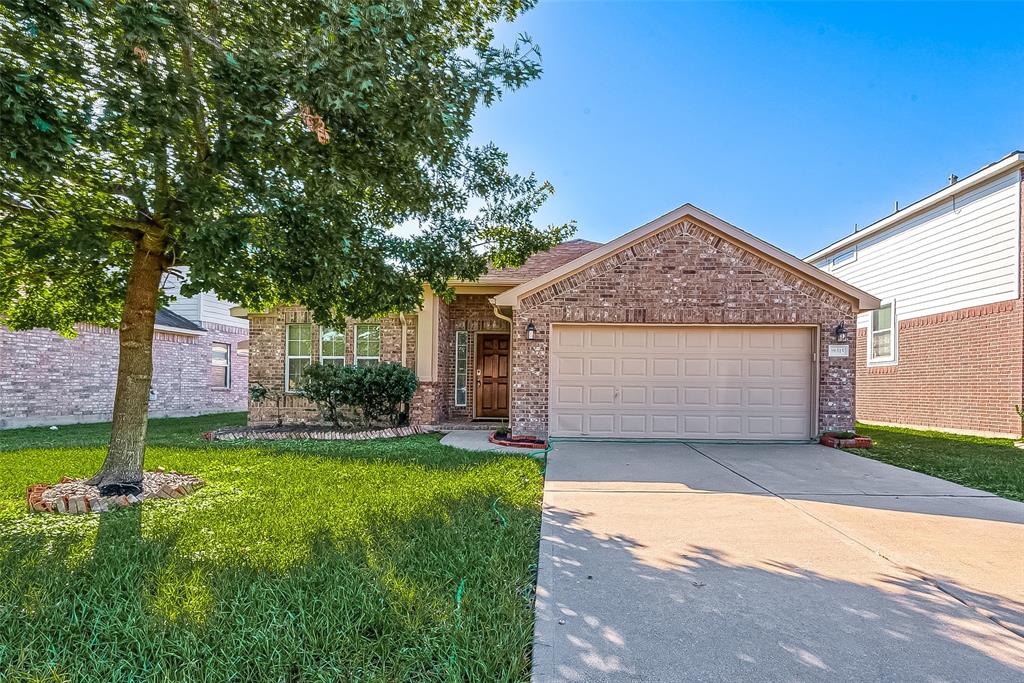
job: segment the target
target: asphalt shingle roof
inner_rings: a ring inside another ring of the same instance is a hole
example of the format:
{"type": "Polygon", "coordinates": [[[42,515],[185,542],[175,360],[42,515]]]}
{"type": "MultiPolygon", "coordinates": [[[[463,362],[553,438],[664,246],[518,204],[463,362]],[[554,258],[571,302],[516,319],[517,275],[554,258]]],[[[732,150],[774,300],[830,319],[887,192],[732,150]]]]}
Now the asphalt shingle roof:
{"type": "Polygon", "coordinates": [[[491,269],[479,279],[480,283],[496,282],[509,283],[507,282],[524,283],[549,272],[599,247],[600,243],[582,239],[574,239],[554,246],[550,250],[534,254],[520,268],[496,269],[491,269]]]}
{"type": "Polygon", "coordinates": [[[176,328],[193,332],[202,332],[206,331],[204,328],[178,314],[166,308],[157,310],[155,324],[162,326],[176,328]]]}

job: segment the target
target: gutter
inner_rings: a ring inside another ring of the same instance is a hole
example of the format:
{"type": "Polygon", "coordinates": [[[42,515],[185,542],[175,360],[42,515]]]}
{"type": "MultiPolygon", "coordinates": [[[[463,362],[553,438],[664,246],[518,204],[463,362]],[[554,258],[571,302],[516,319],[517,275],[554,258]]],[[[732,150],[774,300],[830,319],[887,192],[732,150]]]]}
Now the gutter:
{"type": "Polygon", "coordinates": [[[979,185],[1018,166],[1024,165],[1024,152],[1016,151],[960,180],[939,190],[880,220],[819,250],[803,259],[807,262],[813,262],[825,257],[861,241],[865,237],[872,235],[905,220],[913,215],[924,211],[954,196],[979,185]]]}

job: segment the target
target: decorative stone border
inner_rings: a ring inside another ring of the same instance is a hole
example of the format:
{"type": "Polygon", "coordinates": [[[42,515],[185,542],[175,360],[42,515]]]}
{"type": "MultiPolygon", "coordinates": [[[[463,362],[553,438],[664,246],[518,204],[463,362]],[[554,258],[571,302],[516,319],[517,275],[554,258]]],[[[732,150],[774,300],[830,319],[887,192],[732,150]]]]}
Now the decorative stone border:
{"type": "Polygon", "coordinates": [[[855,435],[850,438],[841,438],[835,433],[829,432],[820,436],[819,441],[820,444],[828,447],[841,449],[846,448],[862,448],[867,449],[873,447],[873,440],[869,437],[855,435]]]}
{"type": "Polygon", "coordinates": [[[529,449],[545,449],[547,446],[547,442],[536,437],[532,436],[509,437],[499,438],[496,432],[491,432],[488,437],[488,442],[498,445],[510,447],[529,449]]]}
{"type": "Polygon", "coordinates": [[[222,428],[204,433],[203,438],[210,441],[263,440],[349,440],[353,441],[403,437],[427,432],[421,426],[411,426],[355,432],[347,432],[327,427],[299,426],[269,427],[222,428]]]}
{"type": "Polygon", "coordinates": [[[203,481],[194,475],[178,473],[174,471],[167,472],[162,466],[155,470],[143,472],[143,492],[138,495],[101,496],[97,487],[88,484],[83,480],[65,477],[57,484],[40,483],[29,486],[26,492],[27,507],[30,512],[54,512],[64,514],[81,514],[106,511],[138,504],[147,499],[174,499],[183,497],[204,485],[203,481]]]}

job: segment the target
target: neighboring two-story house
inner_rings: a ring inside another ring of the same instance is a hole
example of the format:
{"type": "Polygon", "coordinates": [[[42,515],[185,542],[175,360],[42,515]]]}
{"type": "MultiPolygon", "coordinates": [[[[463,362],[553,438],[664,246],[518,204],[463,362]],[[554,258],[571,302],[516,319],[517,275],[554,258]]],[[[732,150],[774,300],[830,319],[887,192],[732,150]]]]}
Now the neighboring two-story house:
{"type": "MultiPolygon", "coordinates": [[[[77,336],[69,339],[45,328],[14,332],[0,325],[0,428],[107,421],[111,418],[118,363],[118,330],[90,325],[76,325],[77,336]]],[[[163,289],[175,299],[157,313],[153,347],[154,371],[149,410],[151,417],[183,416],[245,410],[248,402],[248,320],[230,316],[231,304],[208,293],[183,298],[179,294],[181,278],[168,274],[163,289]]]]}
{"type": "Polygon", "coordinates": [[[806,261],[881,298],[881,308],[858,316],[856,414],[863,422],[938,429],[983,435],[1020,436],[1021,422],[1013,408],[1024,400],[1024,330],[1021,265],[1023,153],[1016,152],[960,180],[951,175],[949,185],[807,257],[806,261]]]}

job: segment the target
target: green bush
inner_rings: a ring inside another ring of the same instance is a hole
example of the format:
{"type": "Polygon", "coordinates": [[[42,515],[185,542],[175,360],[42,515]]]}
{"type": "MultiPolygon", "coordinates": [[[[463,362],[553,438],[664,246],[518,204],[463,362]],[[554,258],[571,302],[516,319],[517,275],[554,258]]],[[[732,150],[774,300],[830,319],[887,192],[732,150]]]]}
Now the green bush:
{"type": "Polygon", "coordinates": [[[366,426],[384,422],[396,427],[408,420],[409,405],[417,385],[415,372],[397,363],[381,363],[370,366],[346,366],[313,364],[304,369],[300,385],[303,394],[316,404],[324,418],[339,427],[348,419],[366,426]]]}
{"type": "Polygon", "coordinates": [[[393,427],[408,422],[409,406],[417,386],[417,378],[413,371],[397,363],[382,363],[360,368],[363,372],[363,394],[360,408],[366,422],[388,421],[393,427]]]}

